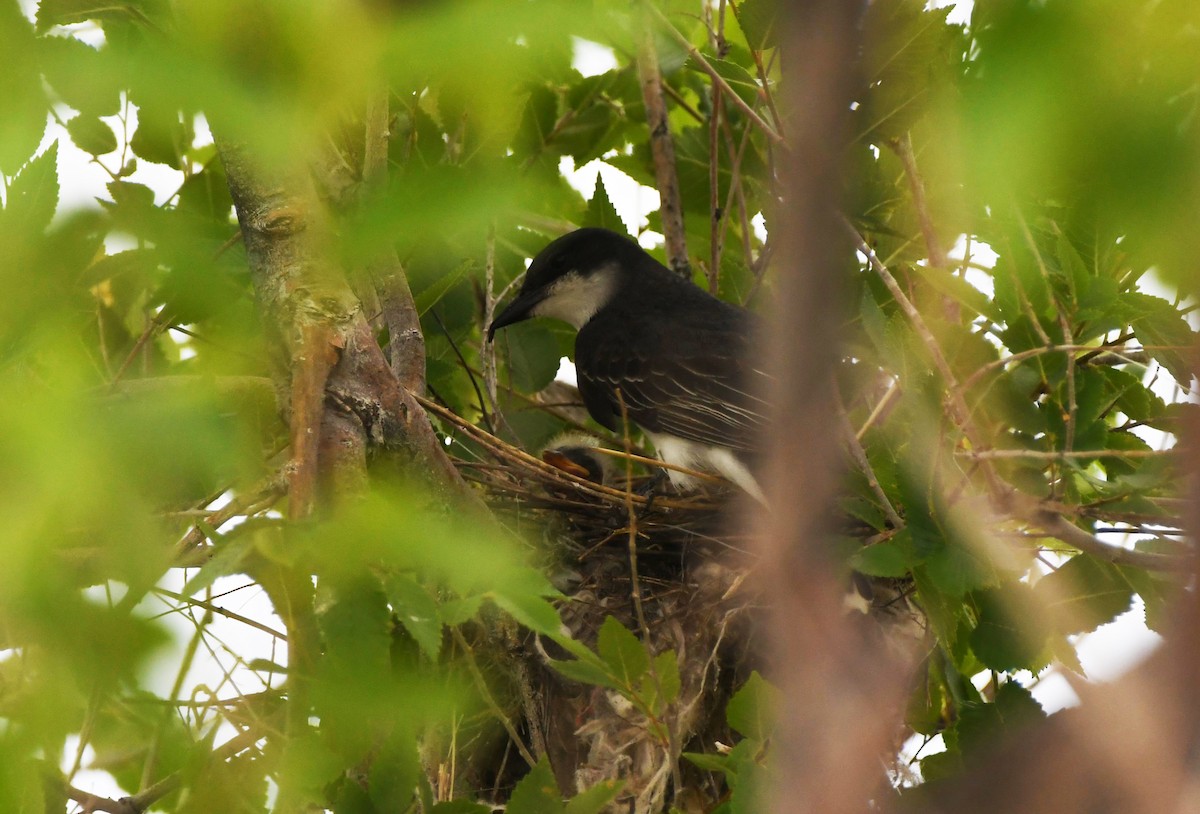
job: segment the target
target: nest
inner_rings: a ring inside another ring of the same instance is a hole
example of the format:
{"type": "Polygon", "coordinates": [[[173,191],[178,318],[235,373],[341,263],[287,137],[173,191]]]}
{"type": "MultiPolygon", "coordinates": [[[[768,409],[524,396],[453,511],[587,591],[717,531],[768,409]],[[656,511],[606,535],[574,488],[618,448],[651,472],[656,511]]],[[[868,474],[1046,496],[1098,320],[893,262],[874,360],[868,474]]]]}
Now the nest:
{"type": "MultiPolygon", "coordinates": [[[[601,483],[554,465],[509,444],[434,403],[425,404],[430,411],[465,436],[486,458],[457,462],[464,477],[483,487],[494,510],[523,524],[532,519],[545,525],[556,585],[568,599],[559,610],[573,637],[595,648],[599,628],[610,615],[638,634],[651,655],[674,650],[680,673],[680,692],[666,720],[649,721],[618,693],[568,680],[547,667],[547,657],[562,658],[552,644],[534,638],[524,642],[519,682],[524,727],[537,754],[548,756],[563,794],[572,795],[605,780],[621,780],[625,787],[612,809],[647,814],[675,806],[710,811],[727,792],[721,779],[697,770],[679,758],[683,751],[712,753],[737,740],[723,717],[727,700],[760,661],[756,655],[755,596],[745,583],[751,560],[727,510],[740,495],[717,484],[690,495],[664,495],[653,490],[655,476],[633,475],[629,461],[658,463],[619,452],[616,477],[601,483]]],[[[870,588],[871,616],[899,619],[912,630],[899,637],[909,643],[925,636],[923,615],[913,628],[914,612],[902,582],[888,581],[870,588]]]]}

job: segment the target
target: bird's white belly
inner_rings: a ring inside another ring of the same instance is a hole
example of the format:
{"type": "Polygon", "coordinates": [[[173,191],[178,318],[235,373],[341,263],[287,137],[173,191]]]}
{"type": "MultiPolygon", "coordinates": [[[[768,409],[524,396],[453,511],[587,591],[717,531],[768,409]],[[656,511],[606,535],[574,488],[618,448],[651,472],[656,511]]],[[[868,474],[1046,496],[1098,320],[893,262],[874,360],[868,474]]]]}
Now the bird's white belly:
{"type": "MultiPolygon", "coordinates": [[[[734,453],[730,448],[705,444],[663,433],[654,433],[647,431],[646,435],[654,445],[659,457],[667,464],[699,471],[715,471],[745,491],[765,506],[765,497],[758,483],[748,468],[734,453]]],[[[668,468],[667,472],[671,483],[681,490],[695,489],[697,479],[691,475],[668,468]]]]}

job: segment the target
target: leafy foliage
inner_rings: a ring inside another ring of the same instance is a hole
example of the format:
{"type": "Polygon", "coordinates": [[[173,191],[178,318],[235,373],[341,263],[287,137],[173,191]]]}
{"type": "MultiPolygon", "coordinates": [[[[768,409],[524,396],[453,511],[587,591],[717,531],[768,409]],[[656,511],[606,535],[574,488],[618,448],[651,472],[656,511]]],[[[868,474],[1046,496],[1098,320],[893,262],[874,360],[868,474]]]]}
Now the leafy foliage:
{"type": "MultiPolygon", "coordinates": [[[[599,225],[649,238],[668,228],[657,210],[631,219],[601,178],[587,201],[559,169],[596,161],[646,186],[657,184],[635,59],[644,19],[627,4],[449,2],[408,7],[347,3],[42,0],[28,19],[16,3],[0,5],[6,69],[0,76],[0,280],[0,479],[5,519],[0,546],[0,810],[60,811],[86,791],[114,799],[146,791],[158,810],[486,811],[494,790],[513,814],[601,812],[623,789],[608,782],[566,797],[543,757],[518,779],[482,778],[462,755],[499,732],[511,689],[490,655],[533,633],[563,650],[552,666],[566,679],[614,692],[652,722],[679,702],[678,654],[654,651],[611,616],[586,645],[565,634],[543,553],[499,522],[458,512],[375,457],[370,494],[310,523],[287,522],[280,454],[290,439],[274,405],[289,363],[260,303],[217,144],[242,143],[279,169],[318,167],[337,262],[358,275],[385,251],[400,257],[426,340],[428,389],[459,415],[482,425],[500,412],[508,438],[533,451],[565,427],[528,400],[552,381],[572,339],[559,325],[515,325],[488,351],[482,323],[544,242],[573,225],[599,225]],[[374,190],[362,181],[368,97],[388,88],[388,184],[374,190]],[[586,76],[573,60],[580,39],[612,50],[615,66],[586,76]],[[495,405],[481,376],[497,362],[495,405]]],[[[868,466],[849,471],[841,509],[873,530],[868,546],[851,545],[846,568],[906,582],[932,633],[906,723],[946,748],[919,761],[926,781],[952,778],[1043,711],[1026,684],[1049,669],[1078,671],[1077,639],[1136,607],[1156,629],[1181,584],[1165,563],[1189,550],[1181,536],[1179,461],[1165,452],[1189,420],[1195,274],[1189,240],[1200,173],[1196,144],[1199,13],[1187,3],[980,2],[966,25],[918,0],[869,3],[843,172],[845,213],[881,262],[845,251],[841,392],[868,466]],[[1079,533],[1054,532],[1047,511],[1079,533]]],[[[786,135],[793,117],[782,96],[783,4],[743,0],[715,25],[713,4],[659,3],[677,35],[658,38],[692,266],[713,276],[723,297],[757,308],[772,300],[781,163],[793,158],[743,108],[786,135]],[[736,96],[717,102],[707,64],[736,96]]],[[[686,754],[732,792],[717,811],[761,811],[776,708],[786,703],[757,672],[728,702],[731,747],[686,754]]],[[[464,457],[473,444],[441,427],[464,457]]]]}

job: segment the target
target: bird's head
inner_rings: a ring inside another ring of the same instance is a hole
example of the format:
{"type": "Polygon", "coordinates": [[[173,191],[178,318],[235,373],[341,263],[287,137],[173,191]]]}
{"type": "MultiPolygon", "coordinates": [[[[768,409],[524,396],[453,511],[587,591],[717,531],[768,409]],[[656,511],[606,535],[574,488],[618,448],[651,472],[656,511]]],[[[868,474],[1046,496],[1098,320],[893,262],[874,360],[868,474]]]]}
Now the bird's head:
{"type": "Polygon", "coordinates": [[[621,275],[634,268],[644,253],[640,246],[629,238],[603,228],[582,228],[553,241],[536,256],[529,267],[519,294],[494,320],[488,330],[488,340],[492,340],[496,330],[535,316],[545,316],[564,320],[579,329],[598,311],[610,302],[617,290],[621,275]]]}

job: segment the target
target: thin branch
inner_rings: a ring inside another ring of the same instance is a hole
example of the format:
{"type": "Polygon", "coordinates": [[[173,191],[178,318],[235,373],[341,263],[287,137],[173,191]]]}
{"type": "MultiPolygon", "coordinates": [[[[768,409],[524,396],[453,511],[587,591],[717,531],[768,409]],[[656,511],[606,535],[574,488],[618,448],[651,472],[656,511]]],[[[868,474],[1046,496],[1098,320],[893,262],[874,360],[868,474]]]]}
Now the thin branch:
{"type": "Polygon", "coordinates": [[[652,3],[647,2],[643,5],[658,19],[667,31],[687,52],[699,68],[711,77],[715,85],[721,88],[722,93],[758,127],[762,130],[770,141],[783,147],[787,147],[783,137],[731,88],[726,81],[697,49],[688,41],[652,3]]]}
{"type": "MultiPolygon", "coordinates": [[[[661,202],[660,207],[668,264],[673,271],[685,278],[690,277],[690,272],[675,155],[652,27],[647,24],[640,43],[637,59],[637,68],[645,107],[656,180],[661,202]]],[[[647,4],[647,8],[653,9],[653,5],[647,4]]]]}
{"type": "Polygon", "coordinates": [[[914,205],[926,247],[927,255],[932,266],[939,269],[948,267],[949,263],[944,247],[937,234],[927,203],[924,184],[918,170],[910,133],[905,132],[904,136],[888,143],[901,160],[909,183],[914,205]]]}
{"type": "Polygon", "coordinates": [[[1175,456],[1179,453],[1175,449],[1155,450],[1074,450],[1052,451],[1012,449],[985,449],[981,450],[956,450],[954,455],[979,460],[1012,459],[1028,459],[1054,461],[1068,459],[1110,458],[1151,458],[1175,456]]]}
{"type": "Polygon", "coordinates": [[[830,384],[834,389],[834,397],[841,434],[855,462],[867,480],[869,487],[878,499],[890,524],[896,529],[902,529],[906,524],[898,514],[879,482],[862,445],[850,422],[836,385],[830,384]]]}
{"type": "Polygon", "coordinates": [[[1196,567],[1195,556],[1181,556],[1133,550],[1107,544],[1086,531],[1076,526],[1060,514],[1047,510],[1030,498],[1020,498],[1014,502],[1013,510],[1014,514],[1033,526],[1040,529],[1048,536],[1054,537],[1083,552],[1117,565],[1125,565],[1155,571],[1194,571],[1196,567]]]}
{"type": "Polygon", "coordinates": [[[451,625],[450,630],[455,641],[462,650],[466,658],[466,663],[482,699],[493,715],[502,725],[510,740],[530,767],[536,766],[538,761],[526,745],[509,717],[496,702],[476,661],[473,650],[457,625],[451,625]]]}
{"type": "MultiPolygon", "coordinates": [[[[894,277],[850,222],[843,219],[844,225],[854,240],[857,248],[880,277],[926,347],[946,385],[948,393],[948,406],[954,421],[975,450],[983,450],[990,446],[976,428],[952,370],[938,343],[919,312],[905,294],[894,277]]],[[[985,465],[982,469],[992,495],[998,498],[1006,491],[991,467],[985,465]]]]}

